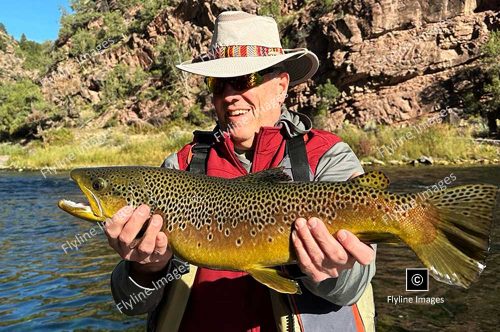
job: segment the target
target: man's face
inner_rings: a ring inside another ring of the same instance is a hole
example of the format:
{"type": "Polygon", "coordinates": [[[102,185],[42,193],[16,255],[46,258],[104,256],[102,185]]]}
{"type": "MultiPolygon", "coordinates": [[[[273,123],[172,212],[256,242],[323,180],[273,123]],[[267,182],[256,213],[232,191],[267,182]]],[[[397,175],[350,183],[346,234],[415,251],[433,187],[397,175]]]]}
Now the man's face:
{"type": "Polygon", "coordinates": [[[251,148],[253,144],[255,136],[259,131],[262,126],[273,126],[279,119],[281,112],[281,105],[284,101],[288,87],[289,79],[289,75],[284,72],[282,73],[269,73],[265,75],[263,83],[255,87],[248,89],[239,91],[234,89],[232,85],[226,83],[222,93],[213,95],[213,101],[221,129],[230,134],[236,148],[240,150],[247,150],[251,148]]]}

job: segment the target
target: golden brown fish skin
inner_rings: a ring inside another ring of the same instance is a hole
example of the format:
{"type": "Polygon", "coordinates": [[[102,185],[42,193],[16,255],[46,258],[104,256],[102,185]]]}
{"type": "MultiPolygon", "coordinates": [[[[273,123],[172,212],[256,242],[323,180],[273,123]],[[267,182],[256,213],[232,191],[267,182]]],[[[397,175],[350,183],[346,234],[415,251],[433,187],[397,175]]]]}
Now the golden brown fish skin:
{"type": "Polygon", "coordinates": [[[257,263],[263,266],[272,266],[291,263],[296,259],[292,254],[290,237],[292,225],[298,217],[308,218],[314,216],[323,220],[332,235],[341,229],[347,229],[356,234],[367,232],[385,232],[397,235],[411,242],[425,243],[432,240],[434,228],[425,218],[425,208],[417,204],[407,212],[408,217],[402,217],[384,220],[385,214],[394,212],[399,201],[409,201],[410,197],[404,195],[388,194],[381,190],[345,183],[280,183],[271,185],[254,185],[243,190],[235,192],[230,196],[218,200],[206,195],[191,204],[190,208],[201,212],[203,206],[213,206],[213,215],[200,213],[189,216],[179,224],[171,224],[167,222],[179,211],[173,210],[165,211],[165,230],[172,246],[178,255],[187,259],[200,266],[219,266],[226,269],[240,269],[257,263]],[[244,202],[240,208],[233,202],[244,202]],[[270,203],[261,205],[260,200],[270,203]],[[257,209],[265,212],[260,214],[257,209]],[[353,191],[356,198],[352,198],[353,191]]]}
{"type": "MultiPolygon", "coordinates": [[[[213,268],[246,271],[259,281],[278,291],[289,293],[300,292],[297,283],[276,275],[276,271],[265,267],[291,263],[295,260],[290,239],[291,230],[297,218],[318,217],[324,221],[332,235],[342,228],[352,232],[365,242],[395,242],[386,235],[398,237],[412,249],[437,280],[467,288],[481,274],[489,247],[489,237],[498,187],[490,185],[470,185],[450,188],[425,196],[414,194],[396,194],[385,191],[389,180],[379,172],[372,172],[347,183],[309,182],[284,182],[288,179],[279,168],[230,180],[163,168],[143,167],[111,167],[72,170],[71,174],[91,203],[92,209],[98,218],[112,217],[125,204],[136,206],[145,203],[164,218],[163,229],[168,237],[171,248],[179,257],[195,265],[213,268]]],[[[59,206],[76,216],[88,217],[88,210],[81,211],[62,202],[59,206]]]]}
{"type": "MultiPolygon", "coordinates": [[[[86,174],[89,180],[85,187],[96,186],[91,183],[103,178],[110,189],[101,192],[102,201],[113,200],[137,206],[142,203],[148,204],[164,218],[164,228],[172,248],[177,255],[197,265],[204,266],[216,266],[226,269],[240,269],[256,264],[268,266],[290,263],[295,259],[290,241],[291,227],[298,217],[308,218],[314,216],[323,220],[331,234],[345,228],[356,234],[367,232],[396,234],[407,241],[424,242],[431,241],[433,227],[425,218],[425,208],[418,205],[408,211],[408,216],[384,220],[384,215],[396,212],[397,205],[406,204],[417,197],[410,194],[401,195],[351,183],[332,183],[320,182],[310,183],[246,181],[205,177],[179,171],[153,168],[138,168],[135,173],[121,174],[104,168],[86,174]],[[175,191],[168,190],[175,187],[175,191]]],[[[85,176],[78,176],[78,170],[71,175],[79,182],[84,181],[85,176]]]]}

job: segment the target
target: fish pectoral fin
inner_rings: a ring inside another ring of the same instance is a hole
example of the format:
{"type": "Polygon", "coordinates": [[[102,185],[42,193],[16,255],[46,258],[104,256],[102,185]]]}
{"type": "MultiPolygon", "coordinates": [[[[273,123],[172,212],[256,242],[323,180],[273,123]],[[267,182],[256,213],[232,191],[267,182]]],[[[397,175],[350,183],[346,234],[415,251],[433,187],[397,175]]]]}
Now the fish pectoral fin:
{"type": "Polygon", "coordinates": [[[390,181],[384,173],[380,171],[371,171],[364,174],[349,180],[351,182],[362,186],[374,188],[383,190],[389,188],[390,181]]]}
{"type": "Polygon", "coordinates": [[[292,180],[289,175],[284,172],[285,167],[280,167],[274,168],[263,171],[258,172],[243,176],[232,179],[232,181],[245,182],[251,183],[256,182],[288,182],[292,180]]]}
{"type": "Polygon", "coordinates": [[[301,290],[299,284],[295,280],[289,279],[281,275],[277,270],[269,268],[261,267],[254,267],[245,271],[251,275],[251,276],[259,282],[278,292],[282,293],[293,294],[301,294],[301,290]]]}

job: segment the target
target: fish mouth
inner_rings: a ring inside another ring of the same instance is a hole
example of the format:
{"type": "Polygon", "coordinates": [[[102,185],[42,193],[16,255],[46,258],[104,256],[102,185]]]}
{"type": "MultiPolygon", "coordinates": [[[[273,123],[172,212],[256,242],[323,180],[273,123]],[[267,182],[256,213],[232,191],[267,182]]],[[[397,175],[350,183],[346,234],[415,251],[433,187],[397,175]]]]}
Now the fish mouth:
{"type": "Polygon", "coordinates": [[[86,197],[90,205],[86,205],[82,203],[77,203],[70,200],[63,199],[58,202],[58,206],[63,210],[68,213],[76,217],[89,221],[96,222],[105,221],[106,219],[103,208],[97,196],[77,179],[72,172],[71,176],[73,180],[77,183],[79,187],[86,197]]]}
{"type": "Polygon", "coordinates": [[[80,186],[80,187],[87,198],[89,202],[91,211],[93,212],[96,217],[101,219],[105,219],[105,218],[102,206],[99,199],[95,195],[94,193],[83,185],[80,186]]]}
{"type": "Polygon", "coordinates": [[[83,219],[88,221],[97,222],[105,221],[106,218],[101,213],[95,214],[91,206],[80,203],[77,203],[70,200],[63,199],[58,202],[58,207],[64,211],[78,218],[83,219]]]}

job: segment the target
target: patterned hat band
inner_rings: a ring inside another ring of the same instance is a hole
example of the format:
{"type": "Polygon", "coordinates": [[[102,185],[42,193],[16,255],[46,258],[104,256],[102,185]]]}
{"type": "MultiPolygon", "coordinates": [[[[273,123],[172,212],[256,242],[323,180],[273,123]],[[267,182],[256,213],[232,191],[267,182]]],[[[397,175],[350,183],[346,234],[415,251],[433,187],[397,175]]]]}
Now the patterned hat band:
{"type": "Polygon", "coordinates": [[[210,49],[207,53],[203,54],[196,58],[192,62],[194,63],[208,61],[222,58],[245,57],[272,56],[285,54],[282,48],[272,47],[268,47],[256,45],[231,45],[229,46],[218,46],[210,49]]]}

